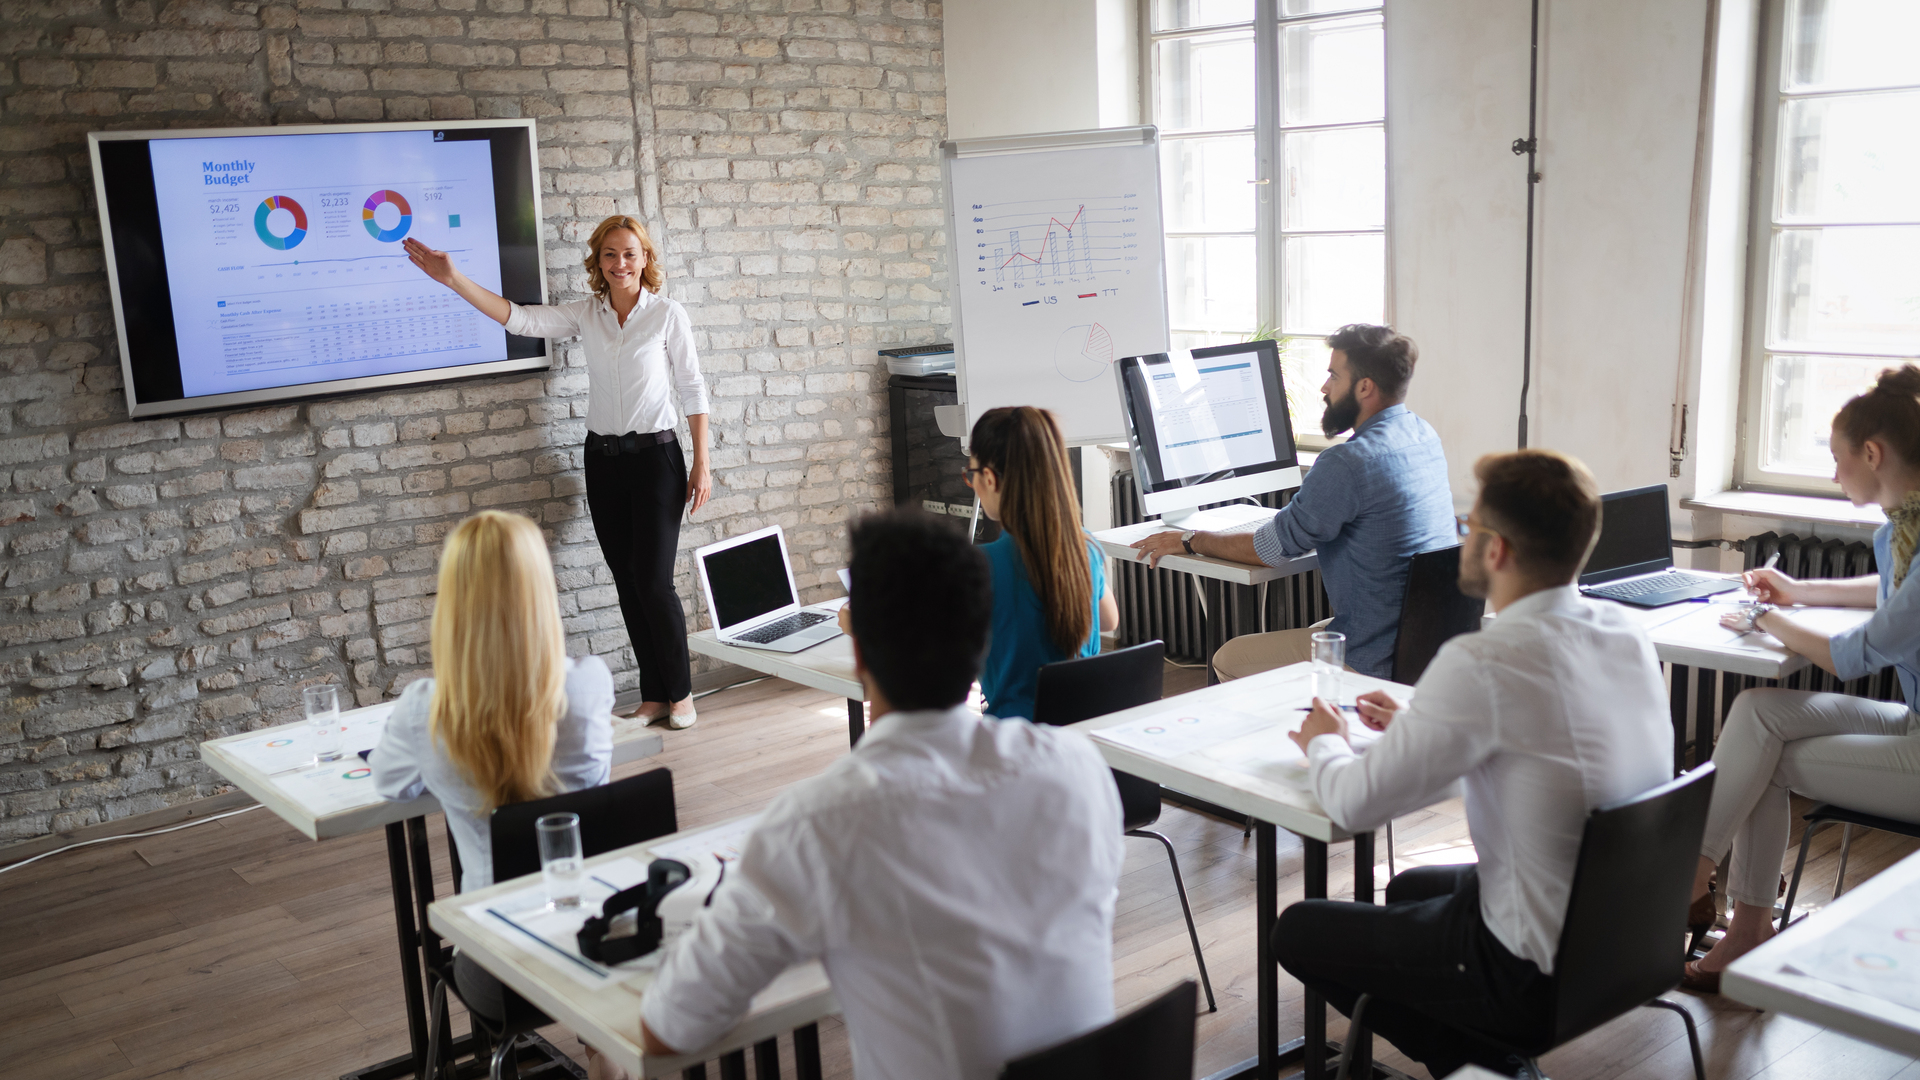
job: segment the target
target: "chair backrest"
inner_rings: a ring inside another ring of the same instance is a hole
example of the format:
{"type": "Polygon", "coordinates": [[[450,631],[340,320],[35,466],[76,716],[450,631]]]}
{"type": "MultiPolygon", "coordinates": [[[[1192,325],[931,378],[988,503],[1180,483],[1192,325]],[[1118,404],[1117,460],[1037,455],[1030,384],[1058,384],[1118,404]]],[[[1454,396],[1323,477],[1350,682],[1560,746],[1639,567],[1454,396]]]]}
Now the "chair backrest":
{"type": "Polygon", "coordinates": [[[489,819],[495,882],[540,871],[535,822],[541,815],[570,812],[580,815],[583,856],[590,857],[678,831],[671,772],[664,767],[608,784],[496,808],[489,819]]]}
{"type": "Polygon", "coordinates": [[[1000,1080],[1190,1080],[1193,1068],[1197,992],[1195,982],[1187,979],[1149,1003],[1103,1027],[1046,1050],[1039,1051],[1005,1065],[1000,1080]]]}
{"type": "Polygon", "coordinates": [[[1033,719],[1036,723],[1063,726],[1161,699],[1163,691],[1164,643],[1157,639],[1136,646],[1045,665],[1039,669],[1033,719]]]}
{"type": "MultiPolygon", "coordinates": [[[[1036,723],[1061,726],[1160,700],[1163,694],[1164,643],[1157,639],[1136,646],[1045,665],[1039,669],[1033,718],[1036,723]]],[[[1162,791],[1157,783],[1116,771],[1114,775],[1122,804],[1124,828],[1129,831],[1150,825],[1159,818],[1162,791]]]]}
{"type": "Polygon", "coordinates": [[[1558,1046],[1674,988],[1681,977],[1680,948],[1714,781],[1714,765],[1710,762],[1638,796],[1593,810],[1586,822],[1555,963],[1556,1000],[1553,1045],[1558,1046]]]}
{"type": "Polygon", "coordinates": [[[1461,549],[1458,545],[1415,554],[1411,556],[1398,629],[1391,673],[1392,681],[1408,684],[1416,683],[1442,645],[1452,637],[1479,629],[1485,606],[1484,600],[1466,596],[1457,588],[1461,549]]]}

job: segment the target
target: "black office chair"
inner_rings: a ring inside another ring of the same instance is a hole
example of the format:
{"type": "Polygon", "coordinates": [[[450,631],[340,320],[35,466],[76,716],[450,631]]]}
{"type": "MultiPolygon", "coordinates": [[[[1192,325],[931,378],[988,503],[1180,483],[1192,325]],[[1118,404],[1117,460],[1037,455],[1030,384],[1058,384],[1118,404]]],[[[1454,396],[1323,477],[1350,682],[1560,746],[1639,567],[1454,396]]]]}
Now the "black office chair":
{"type": "MultiPolygon", "coordinates": [[[[1638,796],[1593,810],[1586,822],[1555,962],[1551,1025],[1532,1039],[1516,1045],[1475,1030],[1468,1033],[1525,1060],[1533,1077],[1540,1077],[1536,1058],[1640,1006],[1659,1007],[1678,1013],[1685,1022],[1696,1080],[1706,1080],[1695,1021],[1683,1007],[1659,997],[1679,984],[1682,968],[1678,940],[1685,925],[1713,783],[1714,765],[1710,762],[1638,796]]],[[[1364,1010],[1372,995],[1363,995],[1357,1000],[1338,1080],[1347,1080],[1357,1049],[1364,1053],[1364,1010]]]]}
{"type": "Polygon", "coordinates": [[[1444,643],[1457,635],[1478,630],[1485,610],[1485,600],[1466,596],[1458,588],[1461,547],[1457,545],[1411,555],[1390,677],[1392,681],[1410,685],[1416,683],[1444,643]]]}
{"type": "MultiPolygon", "coordinates": [[[[1034,722],[1060,727],[1162,699],[1164,668],[1164,642],[1153,640],[1133,647],[1041,666],[1034,703],[1034,722]]],[[[1200,943],[1171,839],[1147,828],[1156,822],[1162,809],[1160,784],[1115,771],[1123,812],[1124,831],[1126,836],[1155,839],[1165,847],[1211,1012],[1217,1011],[1200,943]]]]}
{"type": "Polygon", "coordinates": [[[1191,1080],[1195,1041],[1196,992],[1193,981],[1186,979],[1151,1002],[1101,1028],[1009,1063],[1001,1073],[1001,1080],[1191,1080]]]}
{"type": "Polygon", "coordinates": [[[1814,806],[1803,818],[1806,822],[1793,875],[1785,897],[1778,928],[1784,930],[1791,921],[1794,902],[1801,880],[1811,839],[1816,831],[1824,825],[1837,823],[1843,826],[1838,868],[1832,896],[1836,899],[1843,890],[1853,826],[1895,833],[1920,839],[1920,824],[1872,815],[1827,803],[1821,803],[1814,806]]]}
{"type": "MultiPolygon", "coordinates": [[[[569,812],[579,814],[583,857],[590,857],[676,832],[677,826],[671,771],[660,767],[639,775],[600,786],[496,808],[489,818],[494,880],[500,882],[540,871],[535,821],[543,815],[569,812]]],[[[503,985],[504,1016],[485,1016],[462,997],[475,1030],[492,1047],[490,1074],[492,1080],[518,1075],[512,1056],[517,1039],[554,1022],[527,1000],[503,985]]],[[[429,1013],[433,1018],[427,1061],[436,1073],[447,1064],[440,1061],[447,991],[459,994],[450,963],[443,957],[430,965],[433,999],[429,1013]]]]}

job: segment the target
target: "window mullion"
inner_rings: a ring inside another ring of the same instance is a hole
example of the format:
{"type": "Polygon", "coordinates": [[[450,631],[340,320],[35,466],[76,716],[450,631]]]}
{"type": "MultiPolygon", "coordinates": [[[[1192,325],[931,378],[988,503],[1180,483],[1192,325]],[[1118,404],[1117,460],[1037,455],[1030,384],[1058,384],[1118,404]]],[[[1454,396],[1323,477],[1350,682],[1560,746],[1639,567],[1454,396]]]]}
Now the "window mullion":
{"type": "Polygon", "coordinates": [[[1279,0],[1255,0],[1255,142],[1259,191],[1256,201],[1256,278],[1258,319],[1261,327],[1277,327],[1282,320],[1282,271],[1279,239],[1282,185],[1285,173],[1280,132],[1280,99],[1279,0]]]}

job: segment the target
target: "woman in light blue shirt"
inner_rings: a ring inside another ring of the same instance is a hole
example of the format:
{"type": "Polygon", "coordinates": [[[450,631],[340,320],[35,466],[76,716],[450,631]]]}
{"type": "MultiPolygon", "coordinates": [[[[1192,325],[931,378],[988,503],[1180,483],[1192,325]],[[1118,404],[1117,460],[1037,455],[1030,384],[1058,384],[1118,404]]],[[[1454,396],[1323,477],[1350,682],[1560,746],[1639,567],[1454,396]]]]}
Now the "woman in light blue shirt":
{"type": "MultiPolygon", "coordinates": [[[[463,892],[493,883],[489,816],[496,807],[607,783],[611,773],[613,687],[610,671],[598,657],[567,658],[551,561],[539,528],[524,516],[487,510],[465,520],[449,535],[441,561],[431,637],[435,676],[410,683],[390,715],[381,741],[369,758],[378,791],[388,799],[410,799],[430,790],[442,805],[460,857],[463,892]]],[[[499,984],[478,967],[459,957],[454,971],[465,1001],[480,1012],[501,1016],[499,984]]]]}
{"type": "MultiPolygon", "coordinates": [[[[1746,575],[1758,604],[1722,620],[1732,629],[1765,632],[1841,679],[1859,679],[1890,665],[1896,669],[1907,704],[1842,695],[1775,689],[1747,690],[1735,701],[1714,756],[1718,770],[1695,889],[1697,907],[1707,901],[1711,869],[1732,848],[1728,894],[1733,910],[1727,934],[1706,957],[1687,965],[1683,986],[1717,993],[1721,970],[1773,935],[1771,921],[1780,870],[1790,836],[1790,792],[1854,810],[1909,822],[1920,822],[1920,714],[1912,710],[1920,698],[1920,413],[1920,368],[1910,364],[1883,373],[1873,389],[1848,401],[1834,419],[1830,445],[1836,463],[1835,480],[1854,505],[1878,504],[1890,519],[1873,537],[1878,574],[1849,580],[1797,581],[1767,568],[1746,575]],[[1863,625],[1830,637],[1795,620],[1790,610],[1771,606],[1796,604],[1874,608],[1863,625]]],[[[1704,909],[1689,920],[1701,925],[1712,918],[1704,909]]]]}
{"type": "Polygon", "coordinates": [[[989,716],[1032,718],[1039,668],[1047,663],[1099,653],[1101,632],[1118,626],[1118,608],[1107,588],[1103,553],[1084,531],[1063,435],[1052,413],[1032,407],[1001,407],[983,413],[971,432],[967,478],[985,513],[1003,526],[1003,536],[983,548],[991,565],[994,595],[990,645],[980,679],[989,716]]]}

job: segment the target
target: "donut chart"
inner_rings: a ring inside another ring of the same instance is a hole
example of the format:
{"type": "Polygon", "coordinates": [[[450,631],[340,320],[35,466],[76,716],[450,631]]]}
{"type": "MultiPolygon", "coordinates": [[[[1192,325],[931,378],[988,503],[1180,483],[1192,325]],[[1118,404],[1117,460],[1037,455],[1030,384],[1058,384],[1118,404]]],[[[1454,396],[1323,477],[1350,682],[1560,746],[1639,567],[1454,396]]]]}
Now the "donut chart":
{"type": "Polygon", "coordinates": [[[388,243],[397,242],[408,234],[411,223],[411,209],[405,198],[395,191],[383,189],[370,196],[363,206],[362,221],[369,234],[377,241],[388,243]],[[382,229],[376,219],[376,211],[383,202],[393,204],[400,212],[398,223],[391,229],[382,229]]]}
{"type": "Polygon", "coordinates": [[[268,247],[277,250],[287,250],[296,247],[307,235],[308,221],[304,208],[290,197],[277,195],[268,197],[259,204],[254,215],[254,225],[258,238],[268,247]],[[293,228],[285,237],[278,236],[271,232],[268,226],[269,218],[274,210],[288,210],[293,218],[293,228]]]}

